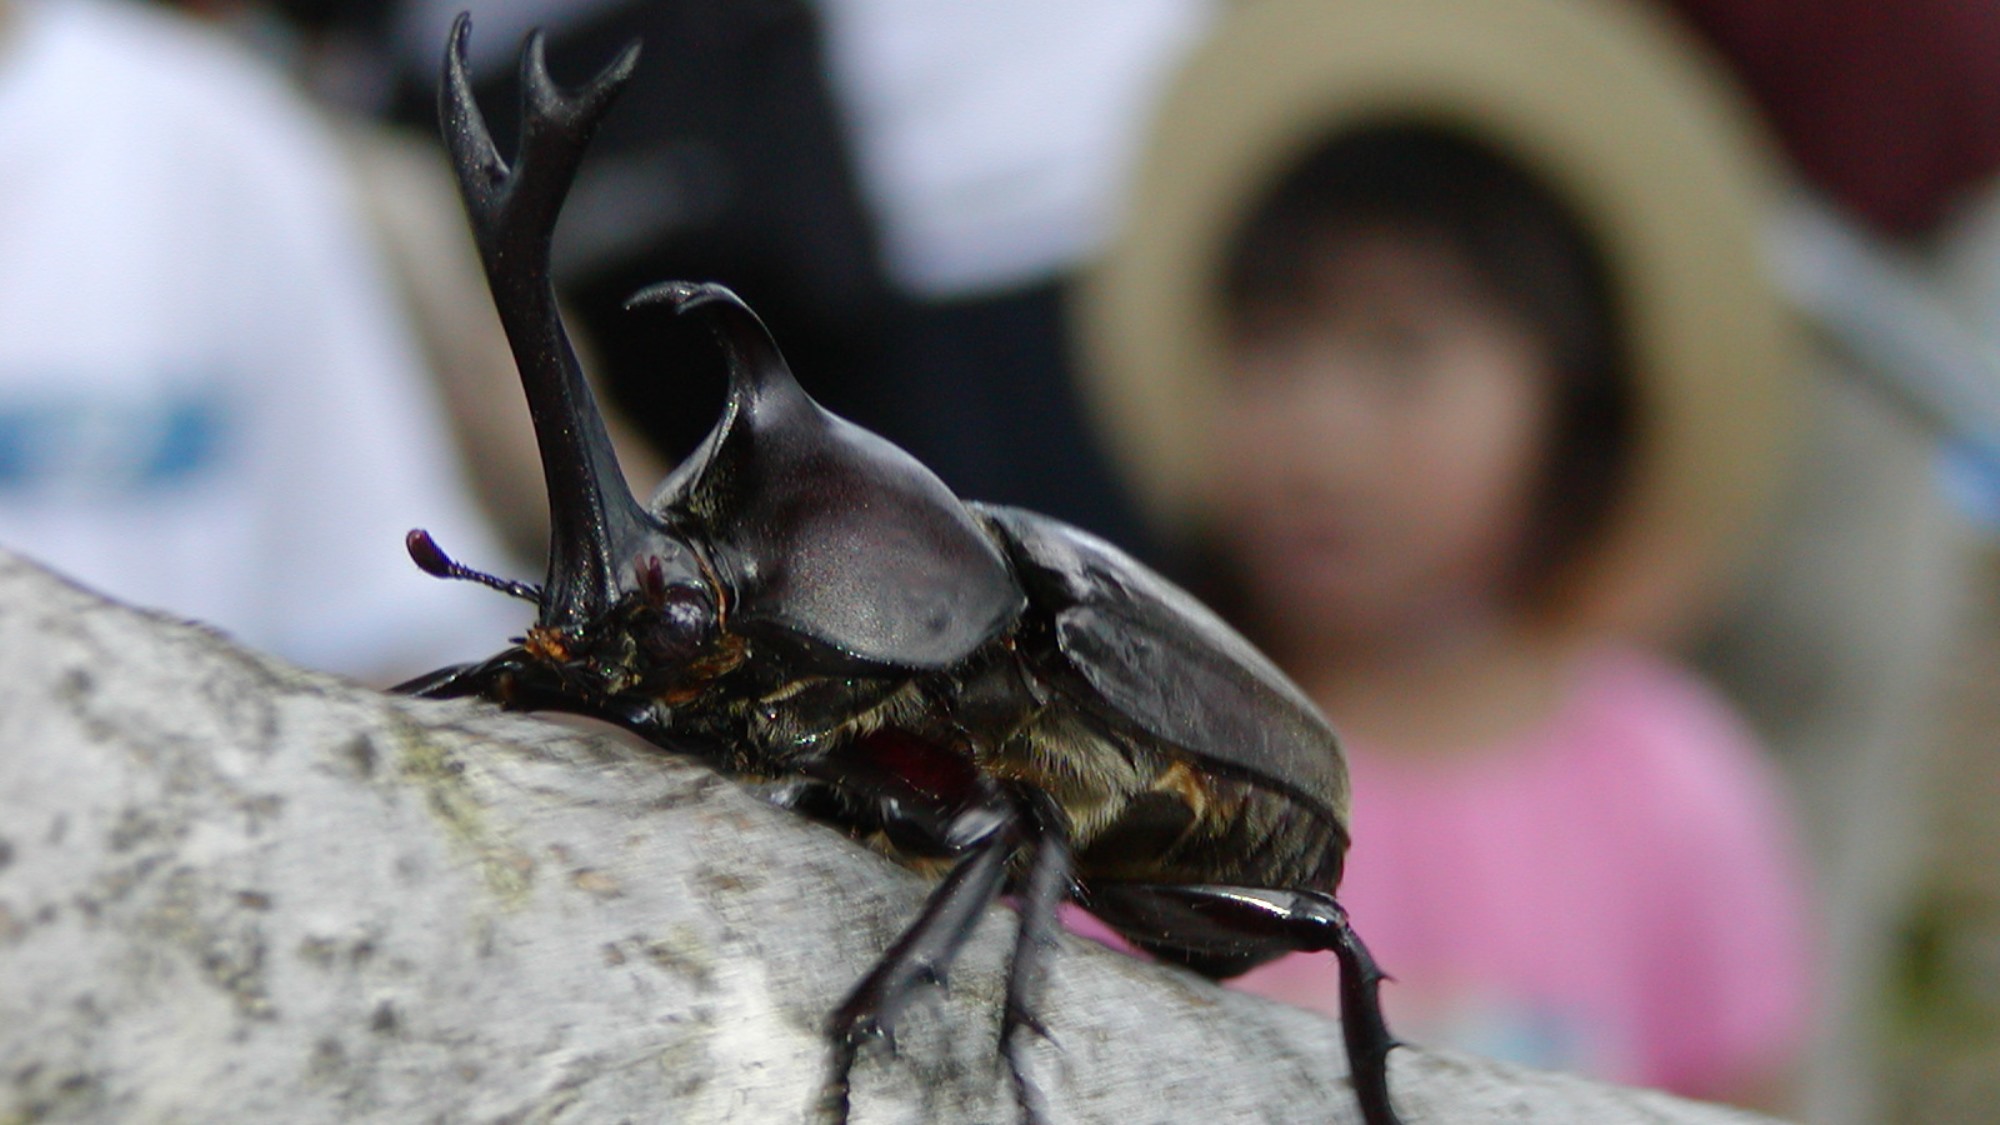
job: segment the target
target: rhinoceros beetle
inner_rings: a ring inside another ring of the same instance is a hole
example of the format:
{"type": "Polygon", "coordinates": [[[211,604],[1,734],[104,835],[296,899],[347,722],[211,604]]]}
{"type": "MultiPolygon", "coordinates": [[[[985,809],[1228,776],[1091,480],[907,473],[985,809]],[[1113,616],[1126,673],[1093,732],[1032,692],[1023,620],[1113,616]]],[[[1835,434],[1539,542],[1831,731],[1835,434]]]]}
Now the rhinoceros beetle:
{"type": "Polygon", "coordinates": [[[547,75],[539,33],[523,49],[524,124],[516,160],[502,161],[473,100],[464,62],[470,21],[460,16],[445,52],[441,120],[484,265],[529,398],[550,500],[553,539],[543,586],[505,581],[459,566],[420,530],[407,543],[416,564],[435,576],[473,579],[538,603],[538,620],[517,643],[484,662],[444,669],[401,686],[422,697],[480,697],[509,708],[593,715],[766,787],[780,803],[824,819],[912,864],[948,868],[925,908],[831,1016],[832,1073],[820,1108],[837,1121],[849,1115],[848,1077],[866,1040],[888,1034],[913,993],[946,970],[987,906],[1013,892],[1021,914],[999,1041],[1023,1115],[1041,1117],[1020,1053],[1024,1032],[1044,1033],[1031,1003],[1060,902],[1072,897],[1146,951],[1218,979],[1294,950],[1332,950],[1340,961],[1345,1050],[1365,1120],[1393,1123],[1385,1073],[1391,1039],[1378,1008],[1379,973],[1333,897],[1346,847],[1347,776],[1335,735],[1310,703],[1267,659],[1195,599],[1107,543],[1031,511],[962,501],[915,459],[888,441],[824,411],[798,385],[758,316],[724,287],[672,282],[631,299],[705,320],[728,361],[729,391],[721,422],[644,507],[629,492],[558,313],[548,262],[555,219],[596,124],[636,65],[636,43],[581,90],[562,92],[547,75]]]}

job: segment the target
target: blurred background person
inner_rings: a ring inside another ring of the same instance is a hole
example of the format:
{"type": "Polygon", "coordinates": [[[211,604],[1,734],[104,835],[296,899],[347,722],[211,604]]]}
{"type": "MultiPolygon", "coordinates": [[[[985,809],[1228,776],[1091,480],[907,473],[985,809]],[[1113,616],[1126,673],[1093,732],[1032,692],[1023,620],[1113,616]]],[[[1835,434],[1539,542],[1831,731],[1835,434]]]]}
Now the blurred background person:
{"type": "Polygon", "coordinates": [[[488,534],[460,482],[438,405],[363,227],[335,146],[283,82],[208,33],[160,10],[109,0],[0,0],[0,384],[0,542],[118,598],[187,615],[304,665],[385,681],[479,652],[528,617],[423,576],[404,556],[402,534],[421,524],[471,559],[494,557],[488,534]]]}
{"type": "Polygon", "coordinates": [[[1789,290],[1832,345],[1818,351],[1807,468],[1784,507],[1783,551],[1741,595],[1707,654],[1781,746],[1806,799],[1831,906],[1830,965],[1840,986],[1827,1013],[1806,1110],[1813,1121],[1957,1121],[1984,1118],[2000,1097],[2000,995],[1990,968],[2000,944],[2000,862],[1991,813],[2000,785],[1992,700],[2000,672],[1993,537],[2000,485],[2000,211],[2000,6],[1927,0],[1887,7],[1855,0],[1673,0],[1672,5],[1739,75],[1784,144],[1798,187],[1774,245],[1789,290]]]}
{"type": "MultiPolygon", "coordinates": [[[[1384,993],[1393,1026],[1408,1039],[1744,1104],[1785,1106],[1809,1035],[1815,931],[1802,844],[1776,769],[1722,697],[1666,652],[1688,636],[1784,462],[1792,327],[1758,251],[1772,163],[1741,108],[1670,28],[1623,4],[1427,0],[1329,5],[1271,0],[1237,9],[1194,56],[1159,109],[1120,238],[1088,296],[1102,416],[1150,509],[1212,560],[1210,595],[1320,703],[1346,737],[1354,783],[1353,848],[1342,896],[1393,982],[1384,993]]],[[[1331,959],[1297,955],[1245,976],[1243,988],[1332,1011],[1337,990],[1331,959]]]]}

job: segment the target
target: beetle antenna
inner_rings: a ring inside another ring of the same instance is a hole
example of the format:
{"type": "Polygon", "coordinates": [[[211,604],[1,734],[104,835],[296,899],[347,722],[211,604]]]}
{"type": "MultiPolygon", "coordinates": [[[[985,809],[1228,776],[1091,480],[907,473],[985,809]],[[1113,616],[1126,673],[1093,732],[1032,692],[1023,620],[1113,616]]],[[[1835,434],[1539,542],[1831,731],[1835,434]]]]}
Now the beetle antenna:
{"type": "Polygon", "coordinates": [[[473,581],[508,595],[537,603],[541,602],[542,592],[540,587],[530,584],[501,578],[469,568],[450,558],[425,529],[413,529],[406,535],[406,547],[412,559],[420,569],[436,578],[473,581]]]}

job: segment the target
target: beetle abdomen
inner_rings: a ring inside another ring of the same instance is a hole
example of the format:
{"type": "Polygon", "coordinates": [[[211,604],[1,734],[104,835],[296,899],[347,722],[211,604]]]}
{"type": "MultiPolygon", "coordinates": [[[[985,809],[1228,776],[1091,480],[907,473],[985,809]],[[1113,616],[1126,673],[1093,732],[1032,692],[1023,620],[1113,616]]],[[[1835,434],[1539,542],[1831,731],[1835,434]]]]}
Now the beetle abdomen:
{"type": "MultiPolygon", "coordinates": [[[[1065,818],[1080,877],[1166,883],[1224,883],[1332,890],[1338,881],[1347,838],[1343,827],[1317,805],[1260,779],[1215,772],[1201,760],[1159,742],[1132,724],[1112,724],[1067,705],[1060,686],[1041,681],[1034,670],[1058,659],[1045,628],[992,641],[952,673],[886,679],[810,677],[734,706],[743,742],[756,749],[757,775],[823,776],[826,764],[858,793],[904,791],[947,809],[973,799],[977,774],[1046,793],[1065,818]],[[832,713],[844,718],[829,726],[823,718],[832,713]]],[[[846,825],[905,864],[925,869],[939,853],[934,847],[909,848],[871,835],[867,824],[846,825]]]]}
{"type": "Polygon", "coordinates": [[[1080,719],[1069,707],[1044,709],[979,764],[988,773],[1048,792],[1068,817],[1077,873],[1081,878],[1160,883],[1219,883],[1332,890],[1338,882],[1348,836],[1339,822],[1285,790],[1248,778],[1222,775],[1205,768],[1201,762],[1144,737],[1080,719]]]}

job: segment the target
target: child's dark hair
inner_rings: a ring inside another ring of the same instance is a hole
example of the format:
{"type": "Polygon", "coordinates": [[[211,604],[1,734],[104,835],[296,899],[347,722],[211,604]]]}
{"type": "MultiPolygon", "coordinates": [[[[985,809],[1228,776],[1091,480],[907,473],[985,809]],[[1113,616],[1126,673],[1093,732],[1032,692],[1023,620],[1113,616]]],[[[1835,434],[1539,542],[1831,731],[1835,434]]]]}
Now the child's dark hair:
{"type": "Polygon", "coordinates": [[[1610,275],[1596,247],[1563,203],[1508,158],[1468,135],[1430,124],[1384,124],[1341,134],[1313,150],[1280,177],[1237,229],[1220,277],[1225,321],[1234,330],[1262,313],[1294,309],[1309,299],[1314,253],[1327,244],[1324,236],[1350,230],[1388,228],[1441,239],[1467,263],[1487,290],[1534,332],[1547,348],[1556,378],[1552,440],[1539,493],[1537,521],[1519,565],[1520,590],[1530,598],[1545,596],[1578,547],[1600,531],[1624,482],[1635,438],[1635,402],[1610,275]]]}

